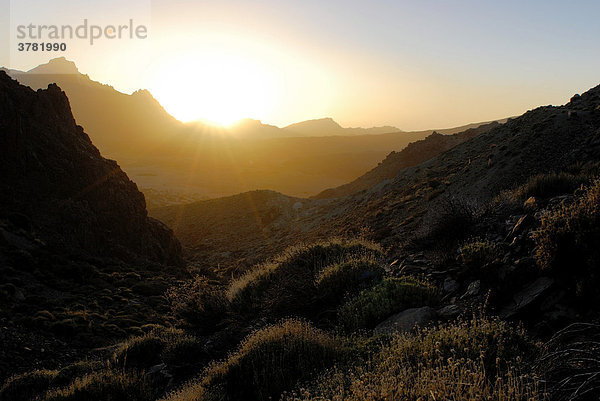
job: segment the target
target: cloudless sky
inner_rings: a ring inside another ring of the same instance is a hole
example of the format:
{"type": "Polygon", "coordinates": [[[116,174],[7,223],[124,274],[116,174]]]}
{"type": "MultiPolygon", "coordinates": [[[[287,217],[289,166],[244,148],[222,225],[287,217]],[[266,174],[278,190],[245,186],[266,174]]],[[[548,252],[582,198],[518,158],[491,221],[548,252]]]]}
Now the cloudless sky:
{"type": "Polygon", "coordinates": [[[202,118],[224,122],[247,117],[278,125],[329,115],[345,126],[395,125],[405,130],[448,127],[516,115],[539,105],[564,103],[573,95],[600,83],[600,1],[493,1],[391,0],[365,1],[269,0],[139,1],[91,0],[84,2],[25,0],[14,0],[7,14],[8,0],[1,0],[0,65],[26,70],[61,54],[76,62],[81,72],[127,93],[147,87],[169,112],[183,120],[202,118]],[[90,47],[84,40],[69,41],[67,53],[22,55],[16,52],[15,26],[26,21],[43,24],[81,23],[84,18],[99,24],[125,23],[131,18],[150,27],[148,40],[102,41],[90,47]]]}

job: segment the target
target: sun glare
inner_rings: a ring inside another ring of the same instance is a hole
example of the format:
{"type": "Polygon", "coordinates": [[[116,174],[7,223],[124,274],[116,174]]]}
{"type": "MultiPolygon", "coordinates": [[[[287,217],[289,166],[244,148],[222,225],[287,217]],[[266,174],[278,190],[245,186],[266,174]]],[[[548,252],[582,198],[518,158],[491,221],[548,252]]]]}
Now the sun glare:
{"type": "Polygon", "coordinates": [[[276,75],[270,71],[268,66],[246,55],[212,49],[199,49],[192,52],[164,57],[160,65],[155,68],[152,91],[161,102],[168,112],[178,119],[185,122],[200,120],[208,121],[223,126],[228,126],[246,117],[263,118],[271,112],[277,98],[276,87],[276,75]]]}

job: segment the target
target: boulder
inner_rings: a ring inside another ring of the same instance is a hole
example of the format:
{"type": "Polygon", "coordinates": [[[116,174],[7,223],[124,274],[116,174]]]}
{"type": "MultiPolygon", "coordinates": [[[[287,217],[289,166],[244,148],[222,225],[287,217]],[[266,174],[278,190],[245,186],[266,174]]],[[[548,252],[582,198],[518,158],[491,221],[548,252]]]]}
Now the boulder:
{"type": "Polygon", "coordinates": [[[454,318],[460,315],[462,311],[461,312],[461,308],[458,305],[452,304],[444,307],[438,310],[437,313],[441,318],[448,319],[454,318]]]}
{"type": "Polygon", "coordinates": [[[444,292],[448,293],[452,293],[458,290],[459,289],[459,285],[457,281],[449,277],[444,280],[443,284],[443,288],[444,292]]]}
{"type": "Polygon", "coordinates": [[[473,297],[479,294],[481,287],[481,282],[480,280],[476,280],[469,285],[466,292],[462,295],[461,299],[467,298],[469,297],[473,297]]]}
{"type": "Polygon", "coordinates": [[[501,310],[500,315],[503,318],[509,318],[516,315],[541,298],[544,293],[551,288],[554,283],[554,279],[547,277],[540,277],[513,296],[512,301],[501,310]]]}
{"type": "Polygon", "coordinates": [[[526,230],[531,227],[535,224],[535,218],[530,215],[523,215],[517,222],[511,231],[510,236],[516,236],[522,233],[526,230]]]}
{"type": "Polygon", "coordinates": [[[405,310],[392,316],[375,327],[375,334],[387,334],[408,332],[412,330],[417,326],[423,326],[437,318],[437,313],[433,308],[426,306],[425,307],[413,308],[405,310]]]}

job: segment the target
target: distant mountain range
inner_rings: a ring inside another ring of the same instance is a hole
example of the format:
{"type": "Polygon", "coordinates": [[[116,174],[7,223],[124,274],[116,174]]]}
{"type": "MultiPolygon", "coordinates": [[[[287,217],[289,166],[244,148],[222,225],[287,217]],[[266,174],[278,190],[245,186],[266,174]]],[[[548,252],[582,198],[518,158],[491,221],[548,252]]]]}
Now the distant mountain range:
{"type": "MultiPolygon", "coordinates": [[[[216,131],[223,132],[239,138],[269,138],[303,136],[320,136],[359,135],[401,132],[397,127],[353,128],[343,128],[331,118],[305,121],[282,128],[262,123],[258,120],[244,119],[230,127],[216,128],[200,120],[187,124],[181,123],[168,114],[147,90],[139,90],[130,95],[123,94],[112,87],[93,81],[87,75],[81,74],[75,63],[61,56],[28,71],[14,70],[3,68],[10,76],[35,89],[44,88],[50,83],[56,83],[65,90],[74,105],[74,114],[78,122],[87,127],[93,132],[98,128],[98,111],[109,112],[118,118],[112,121],[116,124],[111,127],[114,136],[133,135],[137,132],[143,132],[150,137],[154,133],[181,129],[185,127],[205,133],[216,131]],[[87,102],[83,102],[80,98],[84,91],[87,102]],[[137,110],[148,110],[142,115],[134,112],[137,110]],[[123,110],[130,111],[126,115],[122,115],[123,110]],[[136,118],[142,116],[143,120],[136,118]]],[[[100,140],[99,146],[105,145],[110,149],[111,142],[104,143],[100,140]]],[[[101,139],[108,139],[106,132],[101,139]]]]}

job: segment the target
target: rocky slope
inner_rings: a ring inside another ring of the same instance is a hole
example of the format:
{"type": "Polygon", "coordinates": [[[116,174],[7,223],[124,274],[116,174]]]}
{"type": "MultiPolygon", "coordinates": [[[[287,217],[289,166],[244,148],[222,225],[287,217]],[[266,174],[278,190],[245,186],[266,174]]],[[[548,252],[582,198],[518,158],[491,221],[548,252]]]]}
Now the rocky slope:
{"type": "Polygon", "coordinates": [[[337,198],[347,196],[360,191],[369,189],[383,181],[394,178],[398,173],[405,168],[417,165],[426,161],[448,150],[457,145],[482,133],[486,132],[499,125],[497,121],[451,135],[442,135],[436,131],[431,134],[427,138],[410,143],[407,147],[398,152],[392,152],[376,167],[357,179],[349,183],[336,188],[328,189],[314,196],[315,199],[337,198]]]}

